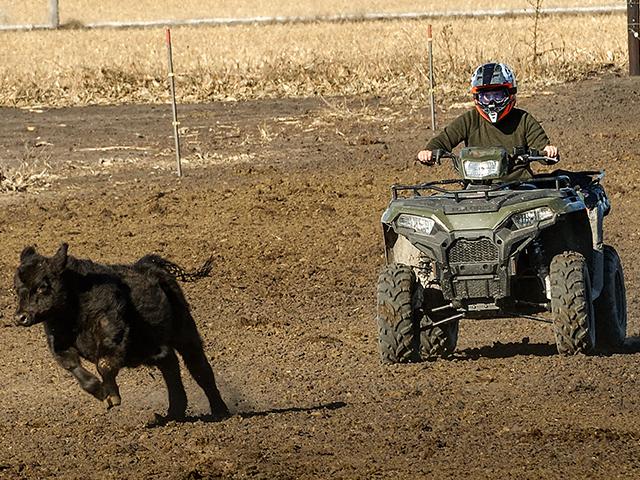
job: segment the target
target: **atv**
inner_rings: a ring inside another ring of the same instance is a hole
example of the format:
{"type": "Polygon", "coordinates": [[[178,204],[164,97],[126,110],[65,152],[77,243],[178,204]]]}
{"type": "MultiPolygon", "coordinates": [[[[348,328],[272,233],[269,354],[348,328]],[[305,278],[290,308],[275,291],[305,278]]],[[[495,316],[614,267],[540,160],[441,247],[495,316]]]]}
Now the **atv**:
{"type": "Polygon", "coordinates": [[[530,165],[535,161],[549,166],[559,161],[529,149],[517,148],[511,153],[502,148],[467,147],[458,154],[434,150],[433,157],[439,163],[446,158],[451,159],[461,178],[410,185],[391,186],[392,198],[382,218],[386,264],[380,273],[377,288],[379,351],[383,363],[413,362],[450,356],[456,348],[459,322],[464,319],[509,318],[522,317],[552,324],[558,352],[564,354],[619,350],[626,336],[627,314],[623,269],[616,250],[603,242],[603,220],[610,210],[610,204],[602,185],[603,171],[572,172],[560,170],[545,174],[531,174],[530,165]],[[528,178],[513,178],[517,170],[529,172],[528,178]]]}

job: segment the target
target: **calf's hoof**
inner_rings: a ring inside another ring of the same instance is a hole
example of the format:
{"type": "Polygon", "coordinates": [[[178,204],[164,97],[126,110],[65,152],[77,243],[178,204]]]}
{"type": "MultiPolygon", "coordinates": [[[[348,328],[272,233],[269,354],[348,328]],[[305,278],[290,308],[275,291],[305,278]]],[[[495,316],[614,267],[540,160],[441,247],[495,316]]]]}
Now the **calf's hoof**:
{"type": "Polygon", "coordinates": [[[229,409],[228,409],[225,404],[223,407],[220,407],[213,411],[212,410],[211,416],[218,419],[223,419],[231,417],[232,415],[229,409]]]}
{"type": "Polygon", "coordinates": [[[105,402],[108,410],[109,409],[110,409],[121,404],[121,397],[118,395],[113,395],[113,394],[106,397],[105,402]]]}
{"type": "Polygon", "coordinates": [[[181,410],[177,411],[173,410],[168,410],[166,416],[164,417],[168,420],[173,420],[180,421],[185,420],[186,416],[186,411],[181,410]]]}
{"type": "Polygon", "coordinates": [[[146,428],[153,428],[166,426],[170,421],[175,420],[167,416],[161,415],[155,412],[154,417],[145,423],[146,428]]]}
{"type": "Polygon", "coordinates": [[[211,404],[211,416],[219,418],[226,418],[231,416],[231,413],[225,402],[221,400],[215,402],[211,404]]]}
{"type": "Polygon", "coordinates": [[[146,422],[145,426],[148,428],[162,427],[167,425],[169,422],[176,421],[180,422],[186,420],[186,414],[174,413],[169,412],[165,415],[155,413],[153,418],[146,422]]]}

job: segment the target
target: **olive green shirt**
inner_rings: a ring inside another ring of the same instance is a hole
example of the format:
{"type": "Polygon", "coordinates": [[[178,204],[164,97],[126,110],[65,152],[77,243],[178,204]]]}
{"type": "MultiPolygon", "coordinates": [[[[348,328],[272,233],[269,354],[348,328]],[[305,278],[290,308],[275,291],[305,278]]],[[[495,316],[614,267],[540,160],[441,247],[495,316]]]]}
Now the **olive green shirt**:
{"type": "Polygon", "coordinates": [[[530,114],[523,110],[515,108],[502,120],[494,124],[481,117],[478,111],[474,108],[461,115],[454,120],[440,133],[427,143],[427,150],[443,149],[450,152],[463,141],[465,146],[492,147],[504,147],[510,154],[514,147],[523,147],[541,150],[549,144],[549,139],[539,122],[530,114]]]}
{"type": "MultiPolygon", "coordinates": [[[[539,122],[530,114],[523,110],[515,108],[504,118],[495,124],[483,118],[475,108],[461,115],[454,120],[440,133],[431,139],[427,144],[426,149],[431,150],[440,149],[451,151],[463,141],[465,146],[492,147],[503,147],[511,154],[515,146],[541,150],[549,144],[549,139],[539,122]]],[[[510,179],[522,176],[528,176],[526,172],[519,171],[509,175],[510,179]]]]}

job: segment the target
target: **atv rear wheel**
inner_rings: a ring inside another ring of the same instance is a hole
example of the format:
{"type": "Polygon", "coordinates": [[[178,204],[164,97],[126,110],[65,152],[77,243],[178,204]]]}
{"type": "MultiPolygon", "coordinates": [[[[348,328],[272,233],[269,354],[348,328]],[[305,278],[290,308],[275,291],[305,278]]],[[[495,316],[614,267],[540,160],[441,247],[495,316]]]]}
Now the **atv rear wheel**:
{"type": "Polygon", "coordinates": [[[551,306],[554,330],[558,352],[562,354],[573,354],[590,352],[595,347],[595,327],[593,307],[591,296],[591,286],[590,275],[585,257],[578,252],[564,252],[553,257],[550,267],[551,299],[551,306]]]}
{"type": "Polygon", "coordinates": [[[415,311],[416,303],[420,301],[415,273],[411,267],[400,264],[392,264],[384,267],[379,276],[377,290],[377,321],[379,333],[378,343],[381,361],[388,364],[397,363],[406,363],[418,360],[418,332],[415,311]]]}
{"type": "Polygon", "coordinates": [[[430,360],[440,357],[446,357],[451,355],[456,348],[458,336],[459,322],[458,320],[434,327],[432,324],[447,317],[444,315],[431,312],[433,308],[440,307],[446,303],[441,291],[433,288],[425,288],[423,291],[423,298],[420,325],[420,358],[423,360],[430,360]]]}
{"type": "Polygon", "coordinates": [[[626,293],[623,270],[619,256],[615,249],[608,245],[604,245],[603,289],[600,295],[594,302],[597,348],[603,350],[614,350],[622,346],[626,335],[627,321],[627,314],[626,293]]]}

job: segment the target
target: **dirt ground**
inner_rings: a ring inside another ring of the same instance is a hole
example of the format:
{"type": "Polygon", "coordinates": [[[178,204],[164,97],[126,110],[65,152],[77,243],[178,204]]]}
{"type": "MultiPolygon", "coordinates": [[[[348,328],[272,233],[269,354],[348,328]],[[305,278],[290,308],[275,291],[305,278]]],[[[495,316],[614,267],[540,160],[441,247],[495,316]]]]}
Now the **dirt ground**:
{"type": "MultiPolygon", "coordinates": [[[[185,177],[177,179],[168,106],[137,106],[18,110],[0,109],[0,159],[2,165],[49,164],[45,184],[24,193],[0,194],[0,382],[3,392],[0,413],[0,478],[15,479],[392,478],[637,478],[640,474],[640,384],[636,383],[640,356],[639,249],[639,205],[640,80],[610,77],[554,87],[533,97],[521,96],[519,104],[536,115],[562,150],[564,168],[607,168],[605,184],[614,207],[606,222],[606,237],[621,253],[627,279],[630,339],[624,353],[607,356],[558,356],[550,326],[525,320],[462,322],[457,354],[450,360],[399,366],[381,366],[376,348],[375,283],[383,258],[379,220],[389,198],[389,184],[452,176],[449,166],[428,169],[412,163],[415,153],[429,136],[429,109],[415,109],[382,99],[311,99],[182,106],[181,110],[185,177]],[[149,369],[124,370],[118,376],[124,404],[109,411],[86,393],[50,357],[40,325],[27,329],[13,326],[12,276],[22,247],[31,243],[51,255],[62,240],[70,243],[70,254],[105,262],[129,262],[154,251],[186,267],[195,267],[210,254],[215,257],[215,275],[185,287],[223,394],[235,415],[221,422],[208,422],[206,398],[190,378],[186,378],[190,420],[149,429],[146,422],[167,407],[166,393],[159,373],[149,369]]],[[[462,110],[455,108],[439,113],[439,121],[450,119],[462,110]]]]}

